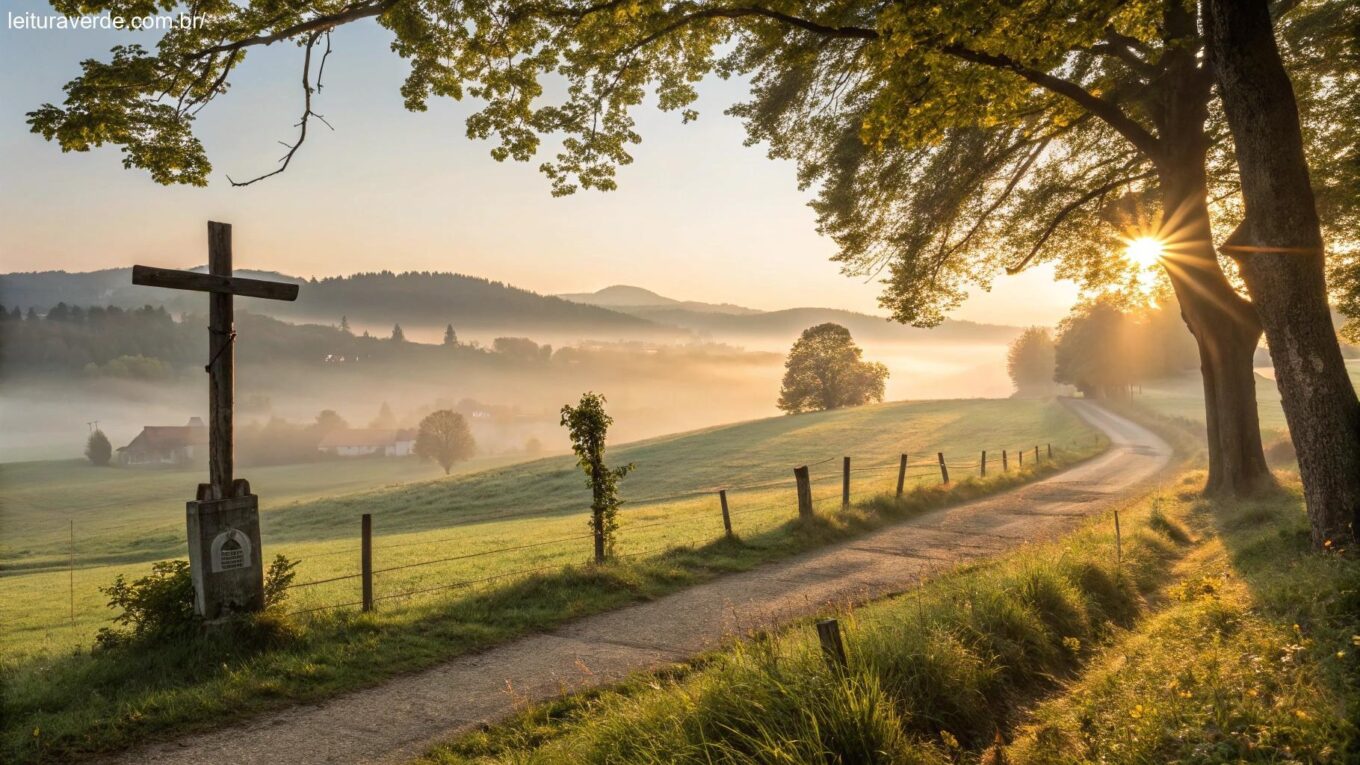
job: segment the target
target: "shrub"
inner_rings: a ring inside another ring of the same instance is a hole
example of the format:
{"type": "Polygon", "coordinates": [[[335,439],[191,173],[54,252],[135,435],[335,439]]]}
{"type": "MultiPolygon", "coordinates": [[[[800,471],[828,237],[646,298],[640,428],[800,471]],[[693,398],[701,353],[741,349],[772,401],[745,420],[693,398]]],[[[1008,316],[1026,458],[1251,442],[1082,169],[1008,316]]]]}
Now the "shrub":
{"type": "Polygon", "coordinates": [[[110,597],[108,607],[122,610],[112,621],[124,629],[102,627],[95,638],[97,647],[110,648],[129,643],[155,643],[185,639],[196,633],[202,620],[194,611],[194,590],[188,560],[153,562],[151,574],[129,583],[121,573],[111,585],[99,590],[110,597]]]}
{"type": "MultiPolygon", "coordinates": [[[[151,574],[131,582],[120,574],[111,585],[99,590],[110,597],[108,607],[122,610],[113,620],[120,628],[102,627],[96,635],[96,648],[107,649],[134,644],[155,645],[187,640],[199,635],[202,622],[194,607],[195,594],[188,560],[153,562],[151,574]]],[[[287,596],[287,589],[295,577],[298,563],[279,553],[266,571],[264,587],[266,614],[251,615],[233,626],[233,633],[249,645],[271,645],[292,634],[292,628],[278,611],[287,596]]]]}

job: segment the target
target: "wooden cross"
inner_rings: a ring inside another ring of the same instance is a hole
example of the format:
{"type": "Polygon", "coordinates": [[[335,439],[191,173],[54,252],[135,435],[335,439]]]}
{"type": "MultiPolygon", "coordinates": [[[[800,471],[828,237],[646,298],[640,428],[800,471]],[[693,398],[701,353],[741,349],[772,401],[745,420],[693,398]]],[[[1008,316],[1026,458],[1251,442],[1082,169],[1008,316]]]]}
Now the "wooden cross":
{"type": "Polygon", "coordinates": [[[231,224],[209,221],[208,225],[209,269],[208,274],[135,265],[132,272],[132,284],[210,293],[209,360],[204,370],[209,374],[209,454],[210,484],[200,487],[200,499],[223,499],[233,495],[233,454],[234,346],[235,333],[233,297],[237,295],[277,300],[294,301],[300,288],[296,284],[232,277],[231,224]]]}

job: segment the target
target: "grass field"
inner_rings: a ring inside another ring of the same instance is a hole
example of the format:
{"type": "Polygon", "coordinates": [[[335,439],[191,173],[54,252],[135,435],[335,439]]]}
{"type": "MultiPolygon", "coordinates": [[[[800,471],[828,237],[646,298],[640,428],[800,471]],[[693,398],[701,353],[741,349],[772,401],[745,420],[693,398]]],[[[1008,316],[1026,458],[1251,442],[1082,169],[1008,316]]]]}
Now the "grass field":
{"type": "MultiPolygon", "coordinates": [[[[977,461],[977,451],[1048,443],[1066,447],[1087,436],[1084,425],[1056,403],[978,400],[880,405],[830,413],[768,419],[646,441],[612,450],[611,459],[639,466],[625,482],[624,555],[712,540],[722,531],[712,492],[725,487],[752,487],[729,492],[735,524],[744,535],[763,533],[788,519],[792,466],[812,462],[820,498],[837,497],[841,455],[851,455],[856,493],[887,489],[895,480],[898,452],[928,449],[914,463],[944,450],[960,478],[972,473],[961,463],[977,461]]],[[[374,514],[376,569],[533,544],[528,549],[378,574],[377,597],[524,570],[582,561],[589,546],[584,520],[590,497],[572,457],[564,456],[391,487],[325,496],[311,480],[314,470],[336,476],[338,485],[367,485],[431,470],[418,462],[367,460],[255,471],[254,489],[263,496],[262,531],[268,557],[280,552],[300,561],[298,583],[356,574],[360,514],[374,514]]],[[[196,474],[84,469],[67,463],[32,463],[4,476],[4,526],[16,552],[0,582],[0,618],[10,626],[0,638],[0,654],[16,655],[86,644],[110,616],[99,589],[119,574],[141,575],[146,565],[79,565],[89,559],[150,561],[178,556],[182,546],[183,502],[165,496],[196,474]],[[39,507],[82,507],[81,502],[104,502],[97,510],[77,511],[77,570],[65,571],[61,536],[67,525],[39,507]],[[126,516],[115,498],[128,497],[126,516]],[[74,588],[75,625],[69,616],[74,588]],[[98,534],[86,533],[98,517],[98,534]],[[49,567],[25,572],[29,564],[49,567]]],[[[357,579],[297,588],[293,607],[303,609],[357,600],[357,579]]],[[[937,481],[939,473],[925,466],[912,469],[912,480],[937,481]]]]}
{"type": "Polygon", "coordinates": [[[902,514],[1003,489],[1102,449],[1104,444],[1072,413],[1056,402],[978,400],[887,404],[819,414],[768,419],[642,442],[611,450],[611,461],[637,463],[637,471],[626,480],[618,562],[604,567],[587,566],[586,487],[570,458],[553,458],[446,479],[287,505],[264,513],[266,556],[282,551],[303,562],[289,606],[297,615],[300,637],[280,649],[255,654],[230,646],[186,646],[140,654],[134,666],[88,649],[91,635],[109,616],[96,589],[119,573],[142,575],[146,564],[109,566],[77,571],[76,625],[69,624],[68,571],[22,572],[4,577],[0,619],[6,620],[4,679],[10,688],[4,751],[23,761],[41,753],[107,749],[215,719],[226,719],[279,704],[319,698],[588,613],[668,592],[726,571],[740,570],[885,523],[902,514]],[[360,584],[353,577],[358,565],[358,515],[374,513],[377,612],[327,608],[356,601],[360,584]],[[979,450],[1028,449],[1052,442],[1056,458],[1034,470],[1032,455],[1024,470],[1001,475],[994,460],[988,479],[975,479],[979,450]],[[820,523],[797,525],[792,466],[811,465],[820,523]],[[893,490],[901,452],[913,454],[907,494],[899,503],[874,499],[893,490]],[[729,491],[737,540],[724,541],[714,489],[729,491]],[[841,456],[853,457],[853,508],[840,509],[841,456]],[[945,451],[954,483],[942,488],[931,455],[945,451]]]}
{"type": "MultiPolygon", "coordinates": [[[[85,460],[0,463],[0,550],[0,570],[66,568],[73,554],[78,566],[163,559],[180,553],[184,546],[184,505],[205,478],[206,468],[94,468],[85,460]]],[[[364,458],[278,466],[247,467],[238,471],[252,481],[253,490],[264,495],[264,513],[302,502],[363,490],[386,489],[416,481],[429,481],[440,475],[439,467],[415,458],[364,458]]],[[[475,472],[525,460],[521,457],[480,457],[454,466],[457,473],[475,472]]]]}
{"type": "Polygon", "coordinates": [[[637,676],[619,686],[531,707],[508,723],[462,737],[428,753],[425,763],[692,763],[845,762],[938,764],[980,762],[1018,765],[1270,762],[1347,763],[1360,759],[1360,562],[1352,555],[1312,552],[1297,486],[1252,502],[1211,503],[1196,496],[1203,473],[1189,473],[1180,483],[1122,509],[1124,559],[1116,564],[1112,519],[1103,517],[1070,537],[943,574],[912,593],[840,614],[849,662],[846,670],[829,670],[810,623],[750,641],[665,672],[637,676]]]}

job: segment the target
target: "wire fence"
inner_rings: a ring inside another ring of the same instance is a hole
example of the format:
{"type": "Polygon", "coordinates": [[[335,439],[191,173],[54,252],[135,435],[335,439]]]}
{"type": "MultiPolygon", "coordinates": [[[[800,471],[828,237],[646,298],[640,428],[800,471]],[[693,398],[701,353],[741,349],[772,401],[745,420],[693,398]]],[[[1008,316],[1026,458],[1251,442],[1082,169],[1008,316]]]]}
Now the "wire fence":
{"type": "MultiPolygon", "coordinates": [[[[1075,441],[1055,451],[1050,443],[1019,450],[978,451],[975,458],[950,457],[938,452],[914,452],[864,464],[847,457],[828,457],[801,465],[798,470],[731,485],[696,489],[624,501],[617,533],[622,548],[613,558],[633,559],[711,543],[727,537],[767,533],[817,513],[834,513],[836,506],[854,505],[872,497],[891,497],[933,482],[952,483],[967,477],[1019,470],[1023,453],[1031,466],[1067,456],[1075,441]],[[823,467],[840,459],[833,471],[823,467]],[[813,477],[811,468],[824,468],[813,477]]],[[[353,556],[357,569],[316,571],[322,575],[287,585],[293,607],[288,613],[298,616],[351,609],[370,611],[383,604],[437,593],[498,585],[586,562],[594,533],[566,533],[539,540],[543,524],[579,523],[582,508],[572,502],[521,510],[489,511],[466,515],[437,529],[393,534],[394,539],[371,538],[372,521],[361,524],[360,538],[352,548],[306,552],[302,561],[353,556]],[[490,539],[511,536],[495,546],[445,554],[449,545],[475,545],[490,533],[490,539]],[[525,522],[523,528],[502,527],[502,523],[525,522]],[[421,538],[401,539],[406,533],[421,534],[421,538]],[[475,539],[471,527],[480,527],[475,539]]],[[[75,602],[75,562],[72,557],[70,627],[77,626],[75,602]]]]}

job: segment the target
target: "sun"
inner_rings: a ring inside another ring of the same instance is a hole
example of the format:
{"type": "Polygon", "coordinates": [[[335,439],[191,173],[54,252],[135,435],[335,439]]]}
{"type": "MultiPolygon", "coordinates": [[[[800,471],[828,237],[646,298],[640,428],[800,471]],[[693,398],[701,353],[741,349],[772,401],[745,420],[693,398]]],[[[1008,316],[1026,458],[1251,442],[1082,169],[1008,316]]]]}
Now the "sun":
{"type": "Polygon", "coordinates": [[[1164,249],[1162,241],[1152,237],[1142,236],[1128,241],[1125,251],[1125,257],[1133,264],[1142,269],[1148,269],[1160,262],[1164,249]]]}

